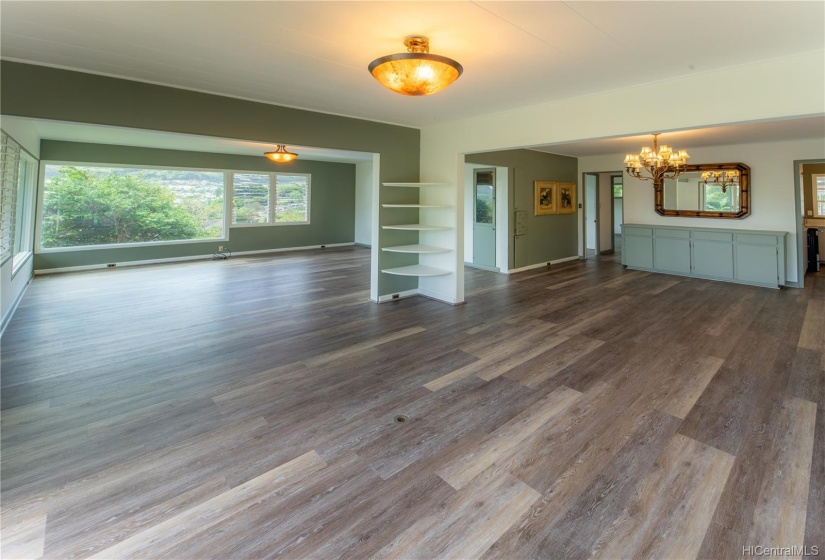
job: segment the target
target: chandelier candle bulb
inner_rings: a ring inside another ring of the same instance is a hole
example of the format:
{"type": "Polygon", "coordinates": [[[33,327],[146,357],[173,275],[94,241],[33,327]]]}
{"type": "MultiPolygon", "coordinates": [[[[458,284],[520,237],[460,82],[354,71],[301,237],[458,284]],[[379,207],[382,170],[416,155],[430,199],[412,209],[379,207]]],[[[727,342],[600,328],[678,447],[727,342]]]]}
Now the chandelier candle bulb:
{"type": "Polygon", "coordinates": [[[677,150],[667,145],[658,146],[658,134],[654,134],[653,148],[643,147],[638,156],[633,154],[627,154],[625,158],[625,167],[628,174],[639,179],[653,181],[654,189],[660,189],[665,179],[675,178],[685,172],[688,157],[690,157],[686,150],[677,150]]]}

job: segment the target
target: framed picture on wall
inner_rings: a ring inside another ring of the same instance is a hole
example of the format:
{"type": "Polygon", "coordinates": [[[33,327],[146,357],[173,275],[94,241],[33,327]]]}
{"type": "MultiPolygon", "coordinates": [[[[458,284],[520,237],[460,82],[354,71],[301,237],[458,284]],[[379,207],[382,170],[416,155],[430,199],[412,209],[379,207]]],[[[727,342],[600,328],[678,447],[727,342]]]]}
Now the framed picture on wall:
{"type": "Polygon", "coordinates": [[[577,202],[576,198],[577,194],[577,183],[567,182],[558,183],[557,207],[559,214],[566,214],[575,213],[577,210],[577,202]]]}
{"type": "Polygon", "coordinates": [[[557,200],[557,193],[558,183],[549,181],[534,181],[534,216],[549,215],[553,215],[558,213],[557,200]]]}

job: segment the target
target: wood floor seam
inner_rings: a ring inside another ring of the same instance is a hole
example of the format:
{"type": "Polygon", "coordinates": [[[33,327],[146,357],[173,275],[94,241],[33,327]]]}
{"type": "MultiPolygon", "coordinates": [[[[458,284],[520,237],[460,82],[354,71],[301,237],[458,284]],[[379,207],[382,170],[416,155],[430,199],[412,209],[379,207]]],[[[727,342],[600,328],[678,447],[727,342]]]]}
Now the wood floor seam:
{"type": "Polygon", "coordinates": [[[357,246],[272,255],[35,278],[0,340],[0,463],[0,541],[4,558],[122,558],[194,560],[225,558],[472,558],[516,560],[531,558],[740,558],[745,545],[825,547],[825,272],[806,275],[804,290],[773,290],[623,269],[617,255],[577,261],[510,276],[469,268],[464,271],[466,305],[448,306],[426,298],[405,298],[379,306],[369,301],[370,251],[357,246]]]}

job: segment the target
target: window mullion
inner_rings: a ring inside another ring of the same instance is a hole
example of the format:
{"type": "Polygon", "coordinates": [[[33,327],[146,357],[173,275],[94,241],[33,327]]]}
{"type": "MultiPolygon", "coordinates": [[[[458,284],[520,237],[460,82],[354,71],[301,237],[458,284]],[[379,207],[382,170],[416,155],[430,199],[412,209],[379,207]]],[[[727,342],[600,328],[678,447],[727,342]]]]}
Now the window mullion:
{"type": "Polygon", "coordinates": [[[278,174],[273,172],[270,178],[270,206],[269,210],[270,218],[270,224],[276,224],[276,214],[277,192],[277,178],[278,174]]]}

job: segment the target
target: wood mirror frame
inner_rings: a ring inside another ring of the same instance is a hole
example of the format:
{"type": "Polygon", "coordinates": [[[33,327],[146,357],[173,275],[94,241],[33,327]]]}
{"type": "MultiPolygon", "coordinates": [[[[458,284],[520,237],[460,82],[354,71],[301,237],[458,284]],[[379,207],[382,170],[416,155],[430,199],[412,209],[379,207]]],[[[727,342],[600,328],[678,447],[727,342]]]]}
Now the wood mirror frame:
{"type": "Polygon", "coordinates": [[[720,212],[697,210],[676,210],[664,208],[664,185],[660,183],[654,185],[655,191],[655,210],[659,215],[670,216],[716,218],[741,219],[747,217],[750,213],[750,183],[749,176],[750,168],[742,163],[719,163],[715,164],[699,164],[686,166],[686,173],[714,170],[738,170],[740,174],[739,186],[740,192],[740,209],[736,212],[720,212]]]}

